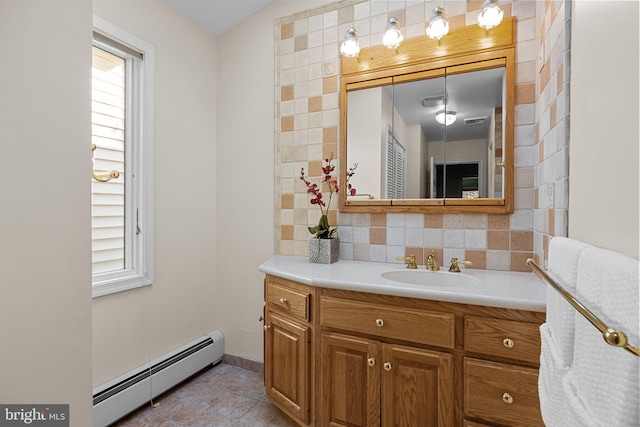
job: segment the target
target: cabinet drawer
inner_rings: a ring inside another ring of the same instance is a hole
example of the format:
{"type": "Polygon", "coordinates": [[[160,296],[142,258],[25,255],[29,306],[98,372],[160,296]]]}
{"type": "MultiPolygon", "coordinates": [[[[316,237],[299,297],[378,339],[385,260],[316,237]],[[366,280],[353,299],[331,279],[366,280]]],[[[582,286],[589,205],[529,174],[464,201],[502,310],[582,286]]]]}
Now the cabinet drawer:
{"type": "Polygon", "coordinates": [[[322,326],[348,330],[355,332],[437,346],[452,349],[454,348],[454,335],[455,315],[448,313],[442,313],[416,309],[411,309],[351,301],[330,297],[321,297],[320,322],[322,326]]]}
{"type": "Polygon", "coordinates": [[[309,321],[310,294],[284,287],[271,283],[266,283],[266,302],[268,307],[288,314],[305,321],[309,321]]]}
{"type": "Polygon", "coordinates": [[[539,407],[538,388],[538,371],[534,369],[499,363],[483,361],[478,359],[464,358],[464,411],[466,416],[477,418],[491,422],[507,424],[511,426],[543,426],[539,407]]]}
{"type": "Polygon", "coordinates": [[[465,316],[464,349],[468,351],[515,359],[539,365],[540,349],[540,341],[539,324],[529,323],[473,316],[465,316]]]}

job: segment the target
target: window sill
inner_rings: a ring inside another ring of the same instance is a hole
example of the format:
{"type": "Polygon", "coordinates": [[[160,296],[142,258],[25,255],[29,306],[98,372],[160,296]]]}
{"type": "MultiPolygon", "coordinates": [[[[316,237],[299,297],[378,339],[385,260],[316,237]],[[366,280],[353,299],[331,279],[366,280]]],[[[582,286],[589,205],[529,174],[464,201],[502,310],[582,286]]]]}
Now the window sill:
{"type": "Polygon", "coordinates": [[[92,297],[96,298],[141,287],[151,286],[152,282],[149,278],[138,276],[140,277],[129,277],[121,279],[112,280],[100,282],[94,282],[92,289],[92,297]]]}

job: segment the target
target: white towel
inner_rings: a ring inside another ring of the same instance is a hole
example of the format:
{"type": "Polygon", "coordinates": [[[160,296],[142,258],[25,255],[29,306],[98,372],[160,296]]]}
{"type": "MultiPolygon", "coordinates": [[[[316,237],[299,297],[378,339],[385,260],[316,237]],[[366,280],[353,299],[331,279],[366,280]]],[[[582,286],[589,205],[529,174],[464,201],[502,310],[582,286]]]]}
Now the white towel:
{"type": "Polygon", "coordinates": [[[565,366],[565,362],[552,336],[552,332],[547,323],[540,326],[541,340],[541,357],[538,384],[540,406],[541,412],[544,422],[547,427],[562,426],[559,422],[558,414],[564,412],[564,408],[566,401],[562,387],[561,379],[569,372],[569,367],[565,366]]]}
{"type": "MultiPolygon", "coordinates": [[[[571,401],[572,408],[562,412],[562,426],[583,425],[570,422],[574,411],[589,415],[590,425],[604,427],[623,427],[640,425],[640,385],[639,378],[640,358],[623,349],[608,345],[604,340],[601,333],[580,314],[576,319],[574,358],[570,371],[562,380],[565,396],[571,401]]],[[[630,343],[635,346],[640,345],[639,329],[640,279],[639,261],[621,254],[593,247],[584,250],[579,257],[576,298],[595,315],[611,328],[625,332],[630,343]]]]}
{"type": "MultiPolygon", "coordinates": [[[[553,420],[553,424],[546,424],[547,427],[553,426],[572,427],[609,427],[608,425],[604,425],[599,424],[591,412],[591,408],[582,401],[573,381],[561,380],[561,387],[563,391],[563,402],[562,409],[553,420]]],[[[570,378],[568,376],[564,378],[570,378]]]]}
{"type": "MultiPolygon", "coordinates": [[[[547,304],[546,321],[551,331],[551,335],[555,342],[561,359],[562,366],[568,367],[573,358],[573,352],[576,310],[552,287],[547,286],[547,304]]],[[[581,253],[587,248],[592,246],[583,242],[563,237],[554,237],[549,243],[549,257],[548,274],[561,286],[571,294],[575,294],[577,284],[578,262],[581,253]]]]}
{"type": "MultiPolygon", "coordinates": [[[[539,378],[538,384],[541,413],[547,427],[557,426],[566,427],[559,423],[558,414],[571,410],[564,407],[569,404],[564,395],[561,380],[568,372],[573,359],[574,345],[575,319],[578,314],[575,310],[550,284],[547,288],[547,302],[546,323],[540,326],[541,348],[539,378]]],[[[551,240],[549,247],[549,264],[548,273],[550,277],[571,294],[575,293],[577,285],[578,262],[581,252],[592,246],[576,240],[560,237],[556,237],[551,240]]]]}

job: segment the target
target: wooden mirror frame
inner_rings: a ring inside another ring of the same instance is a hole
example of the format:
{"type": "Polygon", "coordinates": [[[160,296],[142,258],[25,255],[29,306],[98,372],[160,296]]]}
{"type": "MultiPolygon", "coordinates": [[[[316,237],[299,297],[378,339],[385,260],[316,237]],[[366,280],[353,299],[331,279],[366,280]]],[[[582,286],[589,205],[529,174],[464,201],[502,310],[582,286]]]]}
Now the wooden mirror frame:
{"type": "Polygon", "coordinates": [[[342,57],[341,66],[340,111],[340,187],[346,189],[346,175],[348,167],[347,150],[347,100],[348,90],[379,86],[382,81],[402,80],[409,81],[432,70],[455,67],[457,72],[474,71],[504,65],[506,69],[506,120],[503,124],[504,142],[504,198],[485,198],[465,199],[453,198],[431,199],[403,199],[347,200],[346,190],[339,193],[339,211],[344,212],[392,213],[412,212],[417,213],[478,213],[501,214],[514,213],[514,129],[515,93],[515,17],[503,20],[499,26],[487,31],[476,25],[467,26],[450,32],[439,42],[424,36],[408,39],[394,51],[381,45],[362,49],[358,58],[342,57]]]}

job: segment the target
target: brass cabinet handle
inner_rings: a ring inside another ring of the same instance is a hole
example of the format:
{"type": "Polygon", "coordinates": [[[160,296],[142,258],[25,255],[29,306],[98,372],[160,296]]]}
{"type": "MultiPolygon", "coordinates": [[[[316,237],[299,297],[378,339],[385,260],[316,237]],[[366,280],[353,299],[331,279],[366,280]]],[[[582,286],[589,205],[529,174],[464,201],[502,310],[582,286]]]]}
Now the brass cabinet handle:
{"type": "Polygon", "coordinates": [[[280,304],[284,304],[282,305],[286,304],[287,300],[286,298],[282,297],[279,300],[280,304]]]}
{"type": "Polygon", "coordinates": [[[513,402],[513,398],[509,393],[505,392],[502,397],[503,402],[507,403],[508,404],[512,404],[513,402]]]}
{"type": "Polygon", "coordinates": [[[372,366],[371,367],[375,365],[375,359],[373,358],[369,358],[367,362],[368,366],[372,366]]]}
{"type": "Polygon", "coordinates": [[[378,327],[382,327],[384,325],[384,321],[382,319],[378,319],[376,320],[376,324],[378,327]]]}
{"type": "Polygon", "coordinates": [[[387,371],[391,371],[392,367],[391,363],[389,362],[385,362],[383,366],[384,370],[387,371]]]}
{"type": "Polygon", "coordinates": [[[264,325],[264,327],[263,327],[265,331],[269,330],[271,327],[270,325],[264,325]]]}
{"type": "Polygon", "coordinates": [[[503,343],[504,347],[508,348],[512,348],[514,345],[514,341],[509,338],[505,338],[503,341],[503,343]]]}

